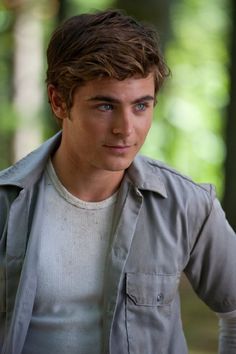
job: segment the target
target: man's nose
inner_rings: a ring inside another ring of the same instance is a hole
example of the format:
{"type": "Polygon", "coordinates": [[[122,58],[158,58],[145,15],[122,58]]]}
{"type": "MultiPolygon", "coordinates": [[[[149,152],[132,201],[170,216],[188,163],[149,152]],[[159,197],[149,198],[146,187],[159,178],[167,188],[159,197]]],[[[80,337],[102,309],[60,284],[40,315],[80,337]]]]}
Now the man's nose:
{"type": "Polygon", "coordinates": [[[112,129],[113,134],[119,134],[123,136],[129,136],[133,131],[133,117],[132,112],[128,111],[122,111],[115,117],[112,129]]]}

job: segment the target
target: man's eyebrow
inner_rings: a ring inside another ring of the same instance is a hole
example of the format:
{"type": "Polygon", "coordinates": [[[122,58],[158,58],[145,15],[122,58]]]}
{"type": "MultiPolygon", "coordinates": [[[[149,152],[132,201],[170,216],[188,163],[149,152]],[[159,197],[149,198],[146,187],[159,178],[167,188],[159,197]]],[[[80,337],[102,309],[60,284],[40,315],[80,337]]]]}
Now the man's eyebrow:
{"type": "MultiPolygon", "coordinates": [[[[116,103],[118,104],[122,102],[118,99],[117,99],[114,97],[106,95],[95,95],[97,96],[92,96],[87,98],[87,101],[96,101],[103,102],[116,103]]],[[[134,104],[139,103],[145,101],[155,101],[154,96],[149,95],[145,95],[145,96],[140,97],[131,102],[131,104],[134,104]]]]}
{"type": "Polygon", "coordinates": [[[133,104],[138,103],[146,101],[155,101],[155,100],[154,96],[148,95],[144,96],[141,96],[143,97],[138,98],[131,103],[133,104]]]}
{"type": "Polygon", "coordinates": [[[95,95],[97,96],[92,96],[87,98],[87,101],[100,101],[112,103],[119,103],[121,102],[117,99],[111,96],[99,95],[95,95]]]}

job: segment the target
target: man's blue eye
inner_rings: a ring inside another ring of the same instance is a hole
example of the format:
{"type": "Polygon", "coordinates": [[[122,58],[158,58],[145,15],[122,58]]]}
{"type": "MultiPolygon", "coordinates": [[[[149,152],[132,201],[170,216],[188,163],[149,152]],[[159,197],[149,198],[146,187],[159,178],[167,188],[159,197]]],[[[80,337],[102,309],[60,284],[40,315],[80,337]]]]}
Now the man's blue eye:
{"type": "Polygon", "coordinates": [[[102,104],[98,106],[98,109],[102,111],[109,111],[113,109],[113,106],[110,104],[102,104]]]}
{"type": "Polygon", "coordinates": [[[147,105],[144,103],[139,103],[136,105],[136,109],[139,111],[144,111],[146,109],[147,105]]]}

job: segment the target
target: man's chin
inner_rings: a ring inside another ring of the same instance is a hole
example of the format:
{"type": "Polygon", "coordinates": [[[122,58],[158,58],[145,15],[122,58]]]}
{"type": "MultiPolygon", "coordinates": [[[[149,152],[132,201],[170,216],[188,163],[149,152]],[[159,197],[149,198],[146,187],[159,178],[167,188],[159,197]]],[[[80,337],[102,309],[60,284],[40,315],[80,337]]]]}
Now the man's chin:
{"type": "Polygon", "coordinates": [[[111,164],[107,164],[105,169],[112,172],[120,172],[124,171],[131,165],[132,161],[133,160],[129,160],[129,161],[113,163],[111,164]]]}

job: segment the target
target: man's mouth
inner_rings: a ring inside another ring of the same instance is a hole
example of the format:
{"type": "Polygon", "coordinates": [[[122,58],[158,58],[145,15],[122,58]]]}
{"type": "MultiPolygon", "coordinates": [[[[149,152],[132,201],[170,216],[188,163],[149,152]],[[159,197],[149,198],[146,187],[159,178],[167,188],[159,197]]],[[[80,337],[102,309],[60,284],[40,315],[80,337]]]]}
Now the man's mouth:
{"type": "Polygon", "coordinates": [[[110,151],[119,152],[126,152],[134,145],[128,144],[104,144],[104,147],[110,150],[110,151]]]}

